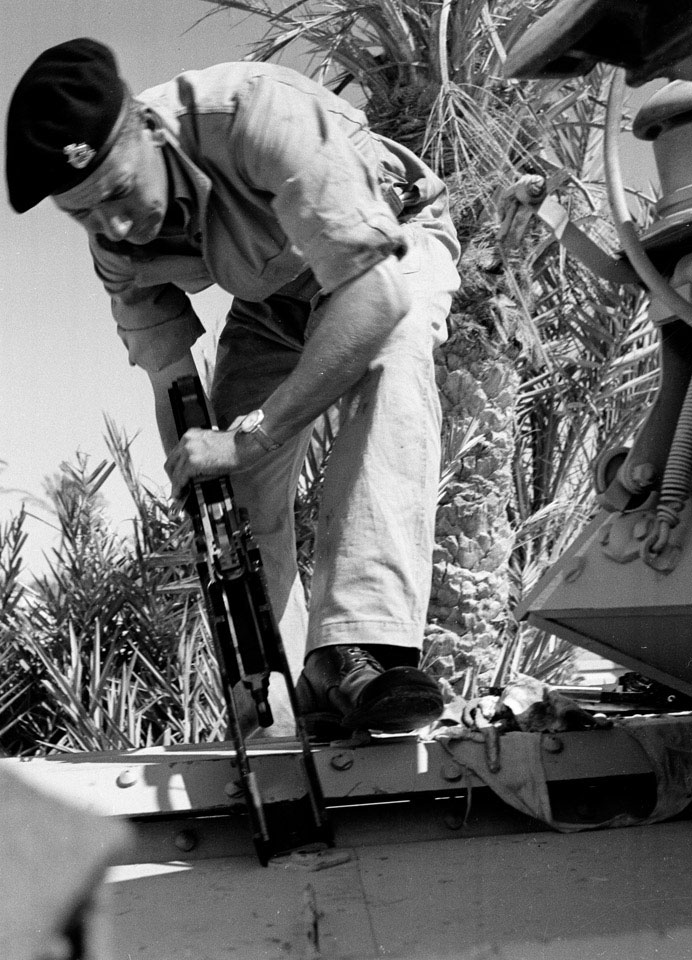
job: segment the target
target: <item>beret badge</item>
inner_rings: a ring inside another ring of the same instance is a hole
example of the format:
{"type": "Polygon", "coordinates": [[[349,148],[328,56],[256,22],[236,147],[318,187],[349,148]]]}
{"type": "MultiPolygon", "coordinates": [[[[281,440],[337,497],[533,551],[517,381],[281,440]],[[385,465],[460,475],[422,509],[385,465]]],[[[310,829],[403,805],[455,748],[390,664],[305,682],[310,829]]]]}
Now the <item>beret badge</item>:
{"type": "Polygon", "coordinates": [[[96,155],[96,151],[85,143],[71,143],[63,148],[63,152],[67,158],[67,162],[73,167],[78,170],[84,169],[93,159],[96,155]]]}

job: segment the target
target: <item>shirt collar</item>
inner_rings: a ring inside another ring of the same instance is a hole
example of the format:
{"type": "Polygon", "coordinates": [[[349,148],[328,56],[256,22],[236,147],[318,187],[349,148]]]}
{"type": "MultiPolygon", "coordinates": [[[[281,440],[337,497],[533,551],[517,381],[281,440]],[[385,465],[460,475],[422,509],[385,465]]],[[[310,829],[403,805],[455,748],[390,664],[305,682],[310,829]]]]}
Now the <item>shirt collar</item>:
{"type": "Polygon", "coordinates": [[[146,105],[147,111],[163,137],[164,143],[163,147],[170,178],[171,195],[181,209],[185,226],[185,234],[196,242],[202,237],[208,199],[211,191],[211,181],[193,161],[182,150],[178,139],[174,132],[175,128],[175,117],[170,117],[150,105],[146,105]]]}
{"type": "Polygon", "coordinates": [[[165,221],[162,236],[169,232],[173,234],[184,234],[191,240],[198,239],[199,231],[199,206],[195,201],[194,190],[179,159],[178,153],[167,143],[164,147],[164,156],[169,177],[169,191],[170,197],[169,206],[171,225],[169,230],[165,221]]]}

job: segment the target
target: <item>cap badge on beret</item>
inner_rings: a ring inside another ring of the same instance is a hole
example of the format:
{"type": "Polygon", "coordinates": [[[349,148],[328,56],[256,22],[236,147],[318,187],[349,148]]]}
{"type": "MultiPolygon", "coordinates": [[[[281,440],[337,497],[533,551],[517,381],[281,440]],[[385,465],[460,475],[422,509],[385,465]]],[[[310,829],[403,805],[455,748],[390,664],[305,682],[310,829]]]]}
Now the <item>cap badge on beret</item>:
{"type": "Polygon", "coordinates": [[[93,159],[96,155],[96,151],[85,143],[71,143],[63,148],[63,152],[66,156],[68,163],[76,169],[81,170],[85,168],[93,159]]]}

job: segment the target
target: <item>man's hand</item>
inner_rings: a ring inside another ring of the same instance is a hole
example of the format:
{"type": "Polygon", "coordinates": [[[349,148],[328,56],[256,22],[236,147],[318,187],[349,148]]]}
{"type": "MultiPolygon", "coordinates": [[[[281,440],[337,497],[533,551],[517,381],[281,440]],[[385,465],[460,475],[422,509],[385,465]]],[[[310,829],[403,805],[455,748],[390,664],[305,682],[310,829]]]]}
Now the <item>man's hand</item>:
{"type": "Polygon", "coordinates": [[[203,480],[240,472],[251,467],[265,456],[266,452],[249,434],[238,433],[237,427],[244,418],[240,416],[226,432],[196,428],[189,429],[171,452],[165,463],[165,469],[171,481],[173,498],[179,499],[186,485],[192,480],[203,480]]]}

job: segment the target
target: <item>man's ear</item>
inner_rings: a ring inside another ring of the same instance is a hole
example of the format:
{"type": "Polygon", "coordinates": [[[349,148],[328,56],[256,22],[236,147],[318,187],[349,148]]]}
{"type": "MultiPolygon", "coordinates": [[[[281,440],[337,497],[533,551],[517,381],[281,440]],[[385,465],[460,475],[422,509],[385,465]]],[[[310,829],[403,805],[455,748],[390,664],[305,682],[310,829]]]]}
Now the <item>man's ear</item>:
{"type": "Polygon", "coordinates": [[[149,111],[145,109],[142,111],[141,118],[145,128],[150,132],[152,141],[157,146],[163,146],[166,141],[163,129],[157,118],[149,111]]]}

